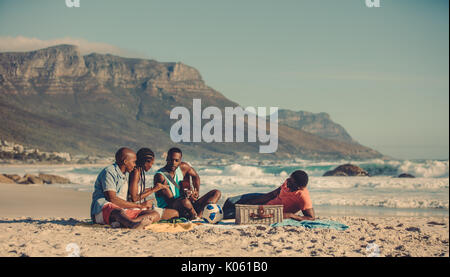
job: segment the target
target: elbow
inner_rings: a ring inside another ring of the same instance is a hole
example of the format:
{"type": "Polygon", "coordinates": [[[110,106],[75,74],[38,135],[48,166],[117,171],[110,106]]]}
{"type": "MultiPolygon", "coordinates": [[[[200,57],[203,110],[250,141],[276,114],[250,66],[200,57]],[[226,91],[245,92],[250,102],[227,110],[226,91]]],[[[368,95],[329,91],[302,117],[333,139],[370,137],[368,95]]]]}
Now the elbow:
{"type": "Polygon", "coordinates": [[[198,181],[200,181],[200,175],[199,177],[198,173],[194,172],[196,173],[191,174],[192,179],[198,181]]]}
{"type": "Polygon", "coordinates": [[[136,195],[132,195],[131,198],[132,201],[135,202],[139,201],[139,197],[136,195]]]}
{"type": "Polygon", "coordinates": [[[283,213],[283,219],[287,219],[291,218],[291,215],[293,214],[289,213],[283,213]]]}
{"type": "Polygon", "coordinates": [[[117,201],[115,200],[118,198],[114,197],[110,197],[106,198],[108,202],[112,202],[110,203],[116,204],[117,201]]]}

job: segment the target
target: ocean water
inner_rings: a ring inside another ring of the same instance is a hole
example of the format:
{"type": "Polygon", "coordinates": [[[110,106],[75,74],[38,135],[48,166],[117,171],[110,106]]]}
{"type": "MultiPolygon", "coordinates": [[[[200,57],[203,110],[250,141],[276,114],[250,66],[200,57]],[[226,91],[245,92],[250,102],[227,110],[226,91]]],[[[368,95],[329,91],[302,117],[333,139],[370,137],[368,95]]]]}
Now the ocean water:
{"type": "MultiPolygon", "coordinates": [[[[317,214],[336,215],[420,216],[449,216],[449,160],[394,160],[386,161],[382,160],[317,162],[301,160],[293,162],[283,162],[260,165],[256,162],[248,161],[217,165],[207,165],[192,161],[191,163],[201,177],[201,194],[215,188],[222,192],[221,204],[230,196],[246,193],[257,192],[269,192],[280,186],[292,171],[299,169],[306,171],[310,175],[308,187],[317,214]],[[372,177],[321,177],[325,172],[345,163],[351,163],[359,166],[368,171],[372,177]],[[412,174],[418,178],[395,178],[401,173],[408,173],[412,174]]],[[[104,166],[65,165],[43,166],[0,166],[0,173],[44,173],[60,175],[68,178],[74,183],[67,185],[49,185],[74,189],[82,191],[93,191],[93,185],[98,174],[104,166]]],[[[154,172],[164,164],[157,164],[146,174],[151,183],[154,172]]]]}

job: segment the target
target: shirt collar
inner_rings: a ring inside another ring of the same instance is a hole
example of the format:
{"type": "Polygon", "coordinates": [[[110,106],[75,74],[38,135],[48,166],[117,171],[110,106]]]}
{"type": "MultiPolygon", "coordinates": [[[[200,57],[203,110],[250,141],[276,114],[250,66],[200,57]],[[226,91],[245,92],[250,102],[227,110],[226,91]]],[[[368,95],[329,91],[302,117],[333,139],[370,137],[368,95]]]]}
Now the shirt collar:
{"type": "Polygon", "coordinates": [[[120,169],[119,165],[116,163],[114,163],[114,167],[116,171],[116,172],[118,175],[119,176],[124,179],[126,178],[126,172],[125,174],[123,173],[122,172],[120,169]]]}

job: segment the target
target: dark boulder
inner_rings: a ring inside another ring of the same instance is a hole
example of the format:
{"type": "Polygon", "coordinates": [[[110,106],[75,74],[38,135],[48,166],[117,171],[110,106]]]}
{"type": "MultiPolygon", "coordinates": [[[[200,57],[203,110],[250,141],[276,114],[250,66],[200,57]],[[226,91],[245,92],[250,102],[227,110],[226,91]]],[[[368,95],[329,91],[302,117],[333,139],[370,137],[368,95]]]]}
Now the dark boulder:
{"type": "Polygon", "coordinates": [[[346,165],[341,165],[334,169],[335,170],[328,171],[322,176],[369,176],[369,173],[363,169],[357,166],[350,164],[344,164],[346,165]]]}
{"type": "Polygon", "coordinates": [[[407,173],[403,173],[401,174],[396,178],[415,178],[415,176],[407,173]]]}

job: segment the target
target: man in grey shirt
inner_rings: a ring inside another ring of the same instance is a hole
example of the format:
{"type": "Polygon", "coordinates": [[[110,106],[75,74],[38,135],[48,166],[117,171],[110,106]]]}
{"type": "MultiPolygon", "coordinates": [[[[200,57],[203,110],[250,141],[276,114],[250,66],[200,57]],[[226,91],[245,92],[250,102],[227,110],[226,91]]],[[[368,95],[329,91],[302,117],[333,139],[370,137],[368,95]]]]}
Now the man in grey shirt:
{"type": "Polygon", "coordinates": [[[137,229],[141,229],[150,224],[159,221],[161,215],[159,211],[153,210],[153,202],[149,201],[139,204],[127,201],[128,185],[128,174],[136,167],[136,154],[133,150],[124,147],[117,151],[115,156],[116,162],[101,171],[96,180],[92,197],[91,212],[91,218],[94,223],[113,225],[119,223],[122,227],[137,229]]]}

